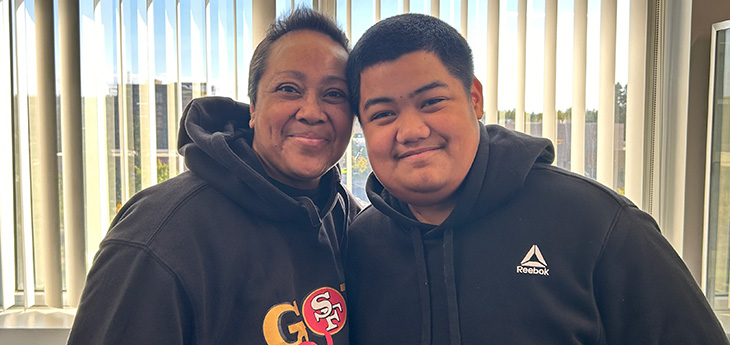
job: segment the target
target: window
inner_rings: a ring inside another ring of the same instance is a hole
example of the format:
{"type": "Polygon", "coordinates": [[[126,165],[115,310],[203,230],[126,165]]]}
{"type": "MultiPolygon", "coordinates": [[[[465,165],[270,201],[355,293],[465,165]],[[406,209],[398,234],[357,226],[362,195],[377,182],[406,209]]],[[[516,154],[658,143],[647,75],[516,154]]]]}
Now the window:
{"type": "MultiPolygon", "coordinates": [[[[552,139],[557,149],[557,165],[599,180],[632,198],[639,206],[644,201],[644,186],[629,181],[629,177],[646,177],[643,164],[644,136],[646,64],[631,65],[632,61],[645,61],[648,14],[629,8],[630,0],[460,0],[360,1],[338,0],[103,0],[79,2],[79,36],[60,36],[54,45],[40,45],[44,52],[35,51],[38,40],[53,40],[69,17],[59,17],[55,2],[0,0],[0,66],[0,98],[4,113],[0,148],[0,283],[2,308],[48,304],[64,291],[63,305],[75,305],[81,288],[69,272],[88,269],[110,222],[122,204],[138,191],[181,173],[185,168],[175,144],[182,109],[192,98],[218,94],[247,102],[248,66],[257,38],[275,16],[296,6],[310,6],[333,15],[354,43],[376,20],[404,12],[419,12],[441,17],[464,35],[473,49],[477,76],[484,84],[486,121],[552,139]],[[60,63],[60,46],[78,42],[81,53],[79,64],[82,126],[63,129],[58,98],[64,95],[60,63]],[[81,211],[84,216],[82,229],[65,229],[63,215],[81,211]],[[65,135],[82,137],[83,147],[76,152],[62,149],[65,135]],[[83,188],[70,189],[58,175],[83,177],[83,188]],[[80,258],[73,258],[68,249],[80,239],[87,249],[80,258]],[[58,123],[53,135],[43,135],[38,131],[47,123],[58,123]],[[83,203],[63,203],[63,193],[75,193],[83,203]],[[81,159],[84,169],[70,169],[64,159],[81,159]],[[53,74],[39,73],[50,56],[53,74]],[[52,173],[42,167],[56,167],[61,174],[52,173]],[[58,285],[47,284],[60,276],[58,285]],[[51,115],[41,109],[57,109],[51,115]],[[50,257],[48,248],[59,251],[50,257]]],[[[344,184],[366,203],[365,182],[370,170],[361,128],[356,123],[351,144],[340,162],[344,184]]]]}
{"type": "Polygon", "coordinates": [[[710,96],[708,132],[708,158],[707,167],[705,224],[707,243],[706,257],[707,263],[706,293],[713,309],[727,313],[730,309],[730,301],[728,297],[730,290],[730,216],[730,21],[727,21],[713,25],[710,86],[710,96]]]}

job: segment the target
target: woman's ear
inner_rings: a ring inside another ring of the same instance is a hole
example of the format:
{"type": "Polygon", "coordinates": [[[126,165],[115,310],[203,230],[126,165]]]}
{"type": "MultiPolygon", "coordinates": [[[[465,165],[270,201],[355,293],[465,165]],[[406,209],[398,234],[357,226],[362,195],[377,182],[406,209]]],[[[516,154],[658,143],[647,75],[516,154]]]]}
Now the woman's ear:
{"type": "Polygon", "coordinates": [[[250,106],[249,110],[250,114],[249,126],[250,128],[254,128],[255,118],[255,107],[253,103],[251,103],[250,106]]]}
{"type": "Polygon", "coordinates": [[[474,76],[473,79],[470,94],[473,106],[477,119],[481,119],[484,115],[483,104],[483,96],[482,85],[480,81],[474,76]]]}

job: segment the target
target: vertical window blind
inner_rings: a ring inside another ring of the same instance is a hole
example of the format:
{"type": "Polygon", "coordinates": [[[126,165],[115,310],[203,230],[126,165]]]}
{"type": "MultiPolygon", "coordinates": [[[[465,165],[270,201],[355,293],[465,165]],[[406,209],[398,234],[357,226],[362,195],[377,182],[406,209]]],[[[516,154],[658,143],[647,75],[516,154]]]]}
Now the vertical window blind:
{"type": "MultiPolygon", "coordinates": [[[[484,86],[485,121],[553,140],[557,151],[557,165],[598,180],[632,199],[640,208],[645,198],[646,94],[647,64],[648,0],[405,0],[393,1],[309,0],[68,0],[46,1],[0,0],[0,106],[4,115],[0,122],[0,309],[46,305],[54,307],[77,306],[86,273],[115,213],[134,193],[181,173],[185,167],[175,145],[182,108],[193,98],[219,94],[247,102],[248,66],[253,49],[275,17],[297,6],[310,6],[335,18],[354,43],[375,21],[400,13],[417,12],[441,17],[466,37],[474,52],[476,74],[484,86]]],[[[370,171],[361,130],[356,123],[353,138],[340,164],[346,186],[365,203],[364,185],[370,171]]]]}

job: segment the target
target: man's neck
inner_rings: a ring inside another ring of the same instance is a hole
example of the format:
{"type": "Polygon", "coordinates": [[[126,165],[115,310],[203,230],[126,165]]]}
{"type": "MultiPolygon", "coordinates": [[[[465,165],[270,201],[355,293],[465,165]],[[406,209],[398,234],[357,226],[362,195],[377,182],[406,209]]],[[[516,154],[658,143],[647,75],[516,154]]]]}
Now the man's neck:
{"type": "Polygon", "coordinates": [[[436,225],[438,226],[446,220],[453,210],[455,206],[455,200],[449,200],[446,202],[440,203],[436,205],[419,206],[408,204],[409,208],[418,221],[428,224],[436,225]]]}

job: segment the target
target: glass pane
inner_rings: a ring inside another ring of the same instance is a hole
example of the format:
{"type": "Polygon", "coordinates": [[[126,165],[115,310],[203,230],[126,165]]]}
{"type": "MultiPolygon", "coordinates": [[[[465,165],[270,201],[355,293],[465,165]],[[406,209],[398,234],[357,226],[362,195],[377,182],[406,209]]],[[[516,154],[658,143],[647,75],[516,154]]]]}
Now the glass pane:
{"type": "Polygon", "coordinates": [[[122,143],[126,143],[122,151],[125,161],[122,166],[126,169],[127,182],[125,186],[128,192],[127,199],[143,188],[152,184],[152,169],[156,170],[156,164],[153,168],[149,162],[149,156],[155,153],[150,151],[150,111],[148,37],[146,0],[130,0],[122,2],[122,42],[124,98],[124,116],[119,127],[124,128],[122,143]]]}
{"type": "Polygon", "coordinates": [[[587,0],[587,22],[586,45],[586,79],[585,142],[585,176],[596,179],[597,157],[597,128],[599,84],[600,40],[600,14],[601,4],[600,0],[587,0]]]}
{"type": "Polygon", "coordinates": [[[249,64],[254,50],[252,34],[252,4],[251,0],[236,0],[237,33],[236,37],[237,41],[237,50],[236,54],[238,69],[238,94],[236,98],[240,101],[250,103],[248,92],[249,64]]]}
{"type": "Polygon", "coordinates": [[[714,73],[711,79],[713,83],[712,108],[710,165],[708,230],[709,234],[708,267],[708,289],[707,294],[713,307],[718,310],[726,310],[730,309],[728,298],[730,275],[730,145],[730,43],[728,39],[729,28],[718,30],[716,35],[715,54],[715,66],[714,73]]]}
{"type": "Polygon", "coordinates": [[[455,28],[460,32],[461,30],[461,1],[440,1],[439,6],[439,18],[448,23],[455,28]]]}
{"type": "Polygon", "coordinates": [[[373,0],[367,1],[355,1],[351,2],[352,17],[351,30],[352,28],[351,37],[351,45],[354,46],[362,35],[371,25],[375,23],[375,15],[374,17],[375,6],[373,0]]]}
{"type": "Polygon", "coordinates": [[[353,129],[353,137],[351,145],[352,168],[347,172],[352,172],[352,187],[351,191],[362,205],[370,204],[365,192],[366,179],[372,170],[370,166],[365,144],[365,140],[359,122],[356,120],[353,129]]]}
{"type": "Polygon", "coordinates": [[[556,53],[557,57],[556,62],[556,100],[557,130],[558,130],[556,146],[557,152],[556,162],[557,166],[570,170],[571,150],[571,125],[570,116],[572,108],[573,76],[574,18],[574,1],[558,1],[558,11],[556,53]]]}
{"type": "Polygon", "coordinates": [[[535,136],[542,136],[542,128],[544,77],[544,62],[545,14],[545,0],[527,0],[526,48],[525,87],[525,132],[535,136]]]}
{"type": "Polygon", "coordinates": [[[157,173],[156,182],[161,182],[177,174],[177,164],[178,156],[176,142],[179,114],[177,79],[178,66],[177,61],[177,37],[176,2],[172,0],[161,0],[153,2],[154,20],[154,40],[155,102],[156,146],[156,167],[157,173]]]}
{"type": "MultiPolygon", "coordinates": [[[[185,0],[179,0],[180,14],[180,64],[180,82],[205,82],[207,69],[206,64],[206,50],[205,21],[205,10],[203,1],[185,0]]],[[[188,103],[182,102],[183,107],[188,103]]]]}
{"type": "Polygon", "coordinates": [[[381,0],[381,9],[380,18],[383,19],[402,13],[403,7],[403,0],[381,0]]]}
{"type": "MultiPolygon", "coordinates": [[[[210,30],[209,34],[210,64],[209,78],[210,88],[210,94],[235,98],[236,97],[235,86],[235,79],[231,76],[235,76],[234,25],[234,15],[232,3],[228,0],[211,0],[209,3],[210,22],[208,26],[210,30]]],[[[239,85],[245,85],[244,82],[239,85]]]]}
{"type": "Polygon", "coordinates": [[[431,0],[411,0],[410,3],[410,12],[413,13],[418,13],[430,15],[431,13],[431,0]]]}
{"type": "Polygon", "coordinates": [[[619,0],[617,3],[617,14],[616,51],[615,89],[614,94],[615,102],[614,107],[614,121],[615,125],[614,136],[614,170],[613,174],[614,184],[614,189],[621,194],[625,194],[626,142],[626,102],[628,74],[628,66],[629,30],[628,19],[630,15],[629,1],[619,0]]]}

